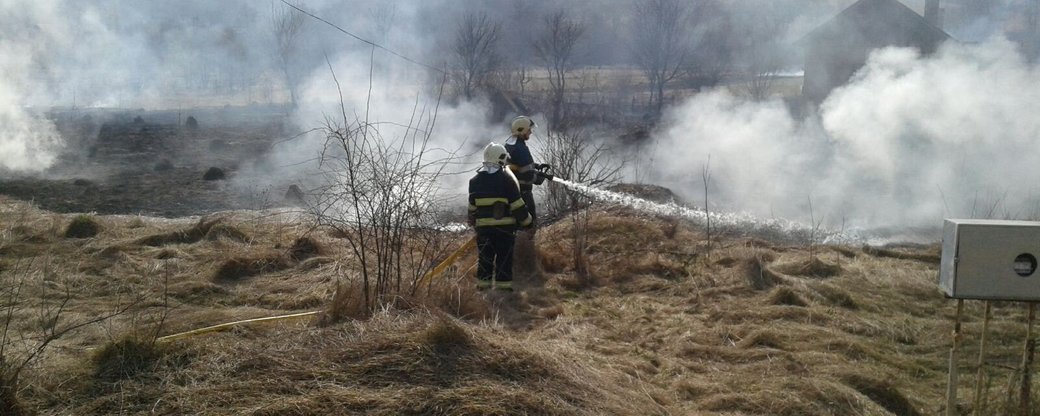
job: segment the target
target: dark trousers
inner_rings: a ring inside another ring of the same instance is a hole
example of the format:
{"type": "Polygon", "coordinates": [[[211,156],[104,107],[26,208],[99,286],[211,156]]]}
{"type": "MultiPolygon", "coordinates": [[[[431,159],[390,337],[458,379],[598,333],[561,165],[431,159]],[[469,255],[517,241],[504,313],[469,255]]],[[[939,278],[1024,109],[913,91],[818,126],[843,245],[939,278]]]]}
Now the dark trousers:
{"type": "Polygon", "coordinates": [[[528,211],[532,218],[533,224],[537,225],[537,218],[535,205],[533,197],[533,190],[527,190],[521,189],[521,196],[523,200],[528,211]]]}
{"type": "Polygon", "coordinates": [[[484,227],[477,230],[478,265],[478,279],[489,281],[493,278],[498,282],[512,281],[513,252],[515,240],[515,231],[501,227],[484,227]]]}

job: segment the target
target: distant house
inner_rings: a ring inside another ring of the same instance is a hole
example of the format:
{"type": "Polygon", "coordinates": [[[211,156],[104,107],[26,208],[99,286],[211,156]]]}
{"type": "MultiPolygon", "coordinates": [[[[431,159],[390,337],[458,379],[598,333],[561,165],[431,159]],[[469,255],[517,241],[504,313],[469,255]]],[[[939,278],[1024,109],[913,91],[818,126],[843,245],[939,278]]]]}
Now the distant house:
{"type": "MultiPolygon", "coordinates": [[[[832,19],[808,34],[801,42],[806,49],[804,73],[803,96],[807,101],[819,104],[834,89],[848,82],[854,73],[864,66],[870,52],[876,49],[891,46],[915,47],[926,55],[935,52],[942,43],[951,37],[939,27],[937,12],[932,15],[934,24],[897,0],[859,0],[832,19]]],[[[929,0],[928,11],[937,10],[937,1],[929,0]]]]}

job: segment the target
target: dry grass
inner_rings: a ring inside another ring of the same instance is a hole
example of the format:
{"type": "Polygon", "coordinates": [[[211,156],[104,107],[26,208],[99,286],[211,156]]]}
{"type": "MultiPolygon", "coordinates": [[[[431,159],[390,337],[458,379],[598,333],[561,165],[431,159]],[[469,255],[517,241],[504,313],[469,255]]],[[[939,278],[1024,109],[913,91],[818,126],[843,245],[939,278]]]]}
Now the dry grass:
{"type": "MultiPolygon", "coordinates": [[[[588,257],[597,284],[578,288],[567,286],[573,274],[568,220],[540,229],[535,245],[544,274],[544,283],[507,295],[476,292],[470,253],[429,288],[382,301],[374,313],[363,307],[357,266],[341,241],[298,220],[257,213],[225,213],[202,234],[209,219],[166,220],[138,217],[96,217],[105,230],[89,240],[62,238],[71,217],[40,211],[24,203],[0,200],[0,277],[24,279],[26,300],[54,299],[55,288],[68,284],[76,289],[66,319],[97,315],[134,296],[142,297],[132,312],[101,325],[84,328],[55,344],[42,361],[24,376],[19,399],[40,414],[561,414],[846,415],[935,414],[943,411],[947,358],[954,307],[935,287],[934,247],[885,248],[900,253],[899,257],[860,248],[824,247],[812,263],[807,248],[760,240],[724,239],[707,253],[704,235],[693,225],[613,209],[591,212],[588,257]],[[186,339],[154,351],[126,336],[154,327],[163,335],[236,320],[317,309],[325,313],[318,322],[292,321],[253,326],[186,339]],[[224,262],[239,261],[230,275],[253,274],[230,283],[212,279],[224,262]],[[296,245],[308,247],[296,260],[289,256],[296,245]]],[[[989,362],[1016,367],[1025,335],[1025,313],[1019,304],[997,303],[989,337],[989,362]]],[[[961,360],[961,408],[972,395],[982,304],[967,302],[961,360]]],[[[1017,391],[1010,369],[987,367],[986,414],[1007,413],[1007,390],[1017,391]]],[[[42,310],[30,305],[14,315],[18,335],[31,335],[47,325],[32,318],[42,310]]],[[[466,236],[446,236],[446,251],[466,236]]]]}

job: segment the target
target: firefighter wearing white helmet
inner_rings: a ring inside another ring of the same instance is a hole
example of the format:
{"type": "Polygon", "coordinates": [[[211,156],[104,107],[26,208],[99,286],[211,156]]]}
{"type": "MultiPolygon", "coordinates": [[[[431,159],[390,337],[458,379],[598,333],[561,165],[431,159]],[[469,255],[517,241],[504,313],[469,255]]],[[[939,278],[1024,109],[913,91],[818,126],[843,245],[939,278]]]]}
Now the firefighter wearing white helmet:
{"type": "Polygon", "coordinates": [[[512,269],[516,232],[519,227],[531,227],[533,220],[521,195],[517,180],[509,169],[504,168],[509,161],[509,155],[504,145],[492,143],[485,147],[483,154],[483,164],[469,183],[469,223],[476,228],[478,255],[477,285],[479,290],[493,287],[499,290],[512,290],[512,269]]]}
{"type": "Polygon", "coordinates": [[[519,183],[522,197],[534,221],[537,221],[535,205],[533,198],[533,185],[542,183],[542,179],[552,177],[543,175],[539,177],[541,171],[547,169],[548,165],[536,164],[526,143],[530,138],[536,124],[532,119],[526,116],[517,116],[511,123],[511,136],[505,141],[505,147],[508,152],[511,161],[509,165],[510,169],[515,175],[519,183]]]}

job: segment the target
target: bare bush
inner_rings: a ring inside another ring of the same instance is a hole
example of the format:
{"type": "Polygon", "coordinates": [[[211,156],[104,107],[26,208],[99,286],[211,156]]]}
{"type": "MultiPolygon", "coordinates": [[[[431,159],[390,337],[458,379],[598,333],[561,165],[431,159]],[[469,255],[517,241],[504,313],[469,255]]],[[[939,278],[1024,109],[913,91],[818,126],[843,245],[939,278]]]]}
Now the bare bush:
{"type": "MultiPolygon", "coordinates": [[[[549,131],[541,143],[540,153],[545,163],[551,165],[555,176],[590,186],[608,186],[617,181],[624,162],[614,157],[611,148],[602,142],[594,142],[590,134],[582,129],[570,132],[549,131]]],[[[548,217],[558,217],[576,209],[586,207],[592,203],[592,199],[577,191],[552,184],[548,187],[545,205],[548,217]]]]}
{"type": "Polygon", "coordinates": [[[429,208],[442,205],[438,198],[438,183],[448,160],[433,158],[430,140],[440,100],[439,96],[432,109],[417,109],[398,137],[384,136],[377,125],[361,117],[349,118],[342,105],[336,118],[328,117],[322,129],[326,140],[320,160],[320,173],[325,184],[315,191],[310,207],[319,225],[330,227],[347,241],[351,252],[358,265],[364,306],[370,310],[394,301],[394,297],[404,294],[414,294],[419,280],[432,266],[432,260],[442,249],[439,233],[429,228],[436,223],[437,212],[429,208]]]}
{"type": "MultiPolygon", "coordinates": [[[[555,174],[562,178],[592,186],[610,185],[618,179],[623,163],[613,158],[609,149],[604,143],[593,143],[590,137],[582,131],[569,132],[548,132],[542,152],[547,163],[553,166],[555,174]]],[[[558,217],[569,213],[572,222],[571,235],[575,272],[581,286],[590,285],[592,278],[586,254],[589,217],[589,210],[593,201],[590,197],[571,189],[552,184],[548,188],[546,206],[550,217],[558,217]]]]}

